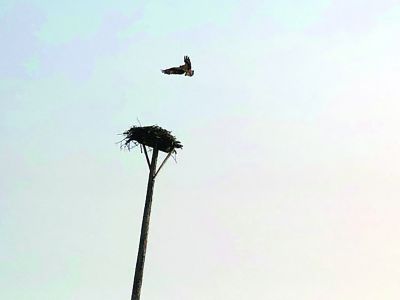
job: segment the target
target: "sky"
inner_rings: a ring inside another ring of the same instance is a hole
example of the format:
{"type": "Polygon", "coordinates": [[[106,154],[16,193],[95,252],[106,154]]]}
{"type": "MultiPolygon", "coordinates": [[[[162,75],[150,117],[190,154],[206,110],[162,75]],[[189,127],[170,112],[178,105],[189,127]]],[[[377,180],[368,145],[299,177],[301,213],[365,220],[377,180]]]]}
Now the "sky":
{"type": "Polygon", "coordinates": [[[261,299],[288,300],[397,300],[400,296],[400,223],[399,219],[400,137],[400,87],[398,80],[400,73],[400,2],[381,0],[183,1],[96,1],[0,0],[0,299],[19,300],[73,300],[130,299],[148,174],[144,156],[137,147],[130,152],[119,149],[120,133],[134,125],[159,125],[171,131],[185,146],[163,168],[156,181],[141,298],[148,300],[261,299]],[[160,69],[182,64],[184,55],[190,56],[196,74],[192,77],[162,75],[160,69]]]}

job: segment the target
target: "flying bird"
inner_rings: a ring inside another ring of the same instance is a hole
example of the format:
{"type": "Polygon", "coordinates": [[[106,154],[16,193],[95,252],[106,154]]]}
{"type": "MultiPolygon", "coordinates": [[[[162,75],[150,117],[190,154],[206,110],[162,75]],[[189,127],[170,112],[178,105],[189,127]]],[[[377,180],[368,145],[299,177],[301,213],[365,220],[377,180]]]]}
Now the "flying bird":
{"type": "Polygon", "coordinates": [[[178,67],[173,67],[168,69],[162,70],[161,69],[162,73],[170,75],[173,74],[178,74],[180,75],[185,74],[185,76],[190,76],[190,77],[194,75],[194,70],[191,69],[191,62],[188,56],[184,56],[184,62],[185,64],[178,67]]]}

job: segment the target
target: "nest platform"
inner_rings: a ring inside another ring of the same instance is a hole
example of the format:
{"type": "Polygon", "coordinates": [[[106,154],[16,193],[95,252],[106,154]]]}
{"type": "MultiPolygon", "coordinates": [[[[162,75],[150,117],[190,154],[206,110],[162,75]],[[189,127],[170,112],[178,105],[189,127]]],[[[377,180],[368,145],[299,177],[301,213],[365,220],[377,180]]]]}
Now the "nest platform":
{"type": "Polygon", "coordinates": [[[122,134],[126,137],[121,141],[121,148],[126,148],[129,150],[134,147],[140,144],[157,149],[164,152],[169,153],[183,147],[180,141],[177,140],[171,133],[171,132],[156,125],[146,126],[141,127],[137,126],[133,126],[122,134]]]}

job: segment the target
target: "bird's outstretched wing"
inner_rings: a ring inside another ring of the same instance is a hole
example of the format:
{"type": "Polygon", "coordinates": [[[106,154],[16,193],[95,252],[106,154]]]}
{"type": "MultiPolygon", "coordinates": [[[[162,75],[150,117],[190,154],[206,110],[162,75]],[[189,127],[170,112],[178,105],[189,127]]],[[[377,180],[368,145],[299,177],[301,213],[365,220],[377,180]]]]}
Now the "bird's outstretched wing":
{"type": "Polygon", "coordinates": [[[162,70],[161,69],[162,73],[170,75],[171,74],[184,74],[185,72],[185,70],[180,67],[173,67],[168,69],[162,70]]]}
{"type": "Polygon", "coordinates": [[[186,66],[187,70],[191,70],[191,62],[189,57],[188,56],[184,56],[185,68],[186,66]]]}

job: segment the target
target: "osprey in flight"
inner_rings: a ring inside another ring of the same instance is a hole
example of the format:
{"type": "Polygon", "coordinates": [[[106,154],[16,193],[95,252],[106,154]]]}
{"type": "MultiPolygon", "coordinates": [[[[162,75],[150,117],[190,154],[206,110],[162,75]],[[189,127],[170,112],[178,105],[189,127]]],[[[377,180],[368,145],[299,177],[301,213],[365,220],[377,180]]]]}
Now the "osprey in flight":
{"type": "Polygon", "coordinates": [[[162,70],[161,69],[162,73],[170,75],[171,74],[177,74],[182,75],[180,74],[185,74],[185,76],[193,76],[194,74],[194,70],[191,69],[191,64],[190,60],[188,56],[184,56],[184,62],[185,64],[178,67],[173,67],[168,69],[162,70]]]}

